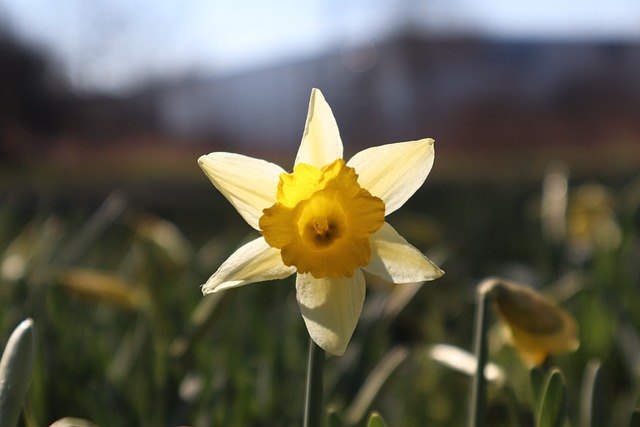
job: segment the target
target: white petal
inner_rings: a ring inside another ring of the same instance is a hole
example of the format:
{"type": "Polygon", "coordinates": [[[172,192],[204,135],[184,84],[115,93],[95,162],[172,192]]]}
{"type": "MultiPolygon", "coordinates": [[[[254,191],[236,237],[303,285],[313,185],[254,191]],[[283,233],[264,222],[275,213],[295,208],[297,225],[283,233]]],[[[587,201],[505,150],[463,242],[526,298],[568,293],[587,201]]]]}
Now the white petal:
{"type": "Polygon", "coordinates": [[[434,160],[434,139],[423,139],[417,141],[389,144],[363,150],[355,155],[347,164],[357,170],[359,184],[373,195],[382,199],[385,203],[387,215],[401,207],[415,192],[424,182],[432,167],[434,160]]]}
{"type": "Polygon", "coordinates": [[[284,265],[280,254],[280,250],[270,247],[262,237],[261,237],[244,245],[231,255],[209,279],[202,289],[203,294],[215,292],[252,283],[288,277],[295,272],[295,267],[288,267],[284,265]]]}
{"type": "Polygon", "coordinates": [[[266,161],[237,154],[221,152],[215,152],[200,157],[197,162],[213,184],[231,203],[250,226],[257,230],[259,229],[258,221],[263,214],[263,209],[270,207],[276,202],[276,193],[279,180],[279,175],[285,171],[277,165],[266,161]]]}
{"type": "Polygon", "coordinates": [[[301,143],[296,157],[295,164],[304,163],[320,168],[329,163],[339,158],[342,158],[343,152],[343,148],[338,127],[331,109],[319,89],[314,88],[312,91],[306,123],[301,143]]]}
{"type": "Polygon", "coordinates": [[[410,244],[389,224],[385,223],[379,230],[370,237],[371,253],[371,263],[362,269],[393,283],[409,283],[432,280],[440,277],[445,273],[427,258],[424,254],[410,244]]]}
{"type": "Polygon", "coordinates": [[[296,284],[296,297],[309,334],[316,344],[329,353],[340,356],[344,353],[354,331],[362,310],[366,291],[364,276],[360,269],[356,269],[352,278],[327,278],[317,279],[309,274],[298,274],[296,284]]]}

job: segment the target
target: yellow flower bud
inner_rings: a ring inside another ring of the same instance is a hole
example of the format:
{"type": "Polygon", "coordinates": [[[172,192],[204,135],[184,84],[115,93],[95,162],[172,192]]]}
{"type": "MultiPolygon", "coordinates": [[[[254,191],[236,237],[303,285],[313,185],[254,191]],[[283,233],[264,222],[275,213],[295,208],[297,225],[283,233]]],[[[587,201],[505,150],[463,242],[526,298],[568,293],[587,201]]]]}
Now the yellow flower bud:
{"type": "Polygon", "coordinates": [[[576,321],[571,315],[536,291],[526,286],[502,280],[497,279],[486,282],[483,292],[488,292],[492,299],[493,305],[508,333],[511,342],[525,363],[533,366],[540,365],[549,354],[575,351],[579,347],[578,326],[576,321]]]}

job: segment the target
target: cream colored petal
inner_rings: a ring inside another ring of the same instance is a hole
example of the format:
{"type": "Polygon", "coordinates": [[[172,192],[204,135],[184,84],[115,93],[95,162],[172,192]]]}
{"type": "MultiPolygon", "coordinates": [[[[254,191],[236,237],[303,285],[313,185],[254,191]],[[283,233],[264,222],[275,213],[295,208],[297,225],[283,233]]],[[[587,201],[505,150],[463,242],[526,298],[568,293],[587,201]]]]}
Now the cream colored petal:
{"type": "Polygon", "coordinates": [[[296,297],[309,334],[316,344],[329,353],[340,356],[344,353],[357,324],[363,306],[366,290],[364,277],[361,270],[357,269],[352,278],[327,278],[317,279],[309,274],[298,274],[296,284],[296,297]]]}
{"type": "Polygon", "coordinates": [[[296,272],[294,267],[288,267],[283,264],[279,250],[269,246],[264,239],[261,237],[244,245],[231,255],[209,279],[202,289],[203,295],[218,291],[257,282],[285,278],[296,272]]]}
{"type": "Polygon", "coordinates": [[[416,141],[388,144],[363,150],[355,155],[347,164],[355,169],[359,176],[358,180],[359,184],[373,195],[379,197],[386,203],[386,216],[401,207],[415,192],[424,182],[432,167],[434,160],[434,140],[429,138],[416,141]]]}
{"type": "Polygon", "coordinates": [[[259,231],[258,221],[263,214],[263,209],[270,207],[276,202],[276,193],[279,180],[279,175],[285,171],[277,165],[266,161],[237,154],[222,152],[215,152],[200,157],[197,162],[204,172],[218,190],[227,198],[249,225],[259,231]]]}
{"type": "Polygon", "coordinates": [[[301,163],[305,163],[313,166],[319,168],[339,158],[342,158],[343,152],[343,147],[340,136],[338,127],[330,107],[323,96],[320,90],[314,88],[312,91],[306,123],[301,143],[296,157],[295,164],[301,163]]]}
{"type": "Polygon", "coordinates": [[[421,252],[410,244],[389,224],[385,223],[379,230],[370,237],[371,253],[371,262],[363,269],[388,281],[395,283],[409,283],[432,280],[440,277],[445,273],[432,262],[421,252]]]}

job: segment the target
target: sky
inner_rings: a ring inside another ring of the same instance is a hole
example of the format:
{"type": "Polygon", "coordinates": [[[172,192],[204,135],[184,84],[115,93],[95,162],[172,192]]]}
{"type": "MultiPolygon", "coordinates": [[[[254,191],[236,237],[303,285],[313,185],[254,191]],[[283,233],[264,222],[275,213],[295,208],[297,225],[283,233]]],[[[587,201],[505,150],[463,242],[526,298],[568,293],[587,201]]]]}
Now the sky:
{"type": "Polygon", "coordinates": [[[471,33],[488,37],[557,40],[607,39],[640,41],[640,0],[482,0],[235,0],[189,0],[185,1],[157,0],[0,0],[0,24],[49,53],[61,70],[78,89],[122,91],[150,78],[162,79],[184,74],[197,75],[226,74],[283,60],[313,55],[319,52],[361,42],[375,42],[409,25],[433,33],[471,33]]]}

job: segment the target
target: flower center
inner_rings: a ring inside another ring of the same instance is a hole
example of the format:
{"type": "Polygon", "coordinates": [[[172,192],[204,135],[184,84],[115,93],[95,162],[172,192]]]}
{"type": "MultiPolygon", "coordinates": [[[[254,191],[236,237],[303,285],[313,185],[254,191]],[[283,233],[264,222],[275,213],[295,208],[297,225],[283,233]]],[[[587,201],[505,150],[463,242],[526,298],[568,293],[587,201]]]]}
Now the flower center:
{"type": "Polygon", "coordinates": [[[277,203],[265,210],[259,221],[262,235],[270,246],[280,249],[284,264],[296,266],[298,273],[311,273],[315,278],[328,277],[351,277],[354,270],[370,263],[371,253],[368,238],[384,224],[384,204],[381,199],[373,196],[357,183],[357,175],[354,169],[347,166],[342,159],[339,159],[320,169],[304,164],[297,164],[292,173],[281,175],[277,193],[277,203]]]}
{"type": "Polygon", "coordinates": [[[299,216],[297,222],[298,232],[304,244],[311,250],[322,250],[327,248],[333,244],[343,236],[346,229],[346,216],[340,207],[340,204],[335,201],[336,197],[328,198],[325,191],[316,194],[309,199],[300,203],[296,209],[299,216]]]}
{"type": "Polygon", "coordinates": [[[328,222],[326,218],[321,217],[317,217],[312,219],[312,228],[316,234],[316,238],[322,238],[331,236],[327,233],[330,227],[328,222]]]}

